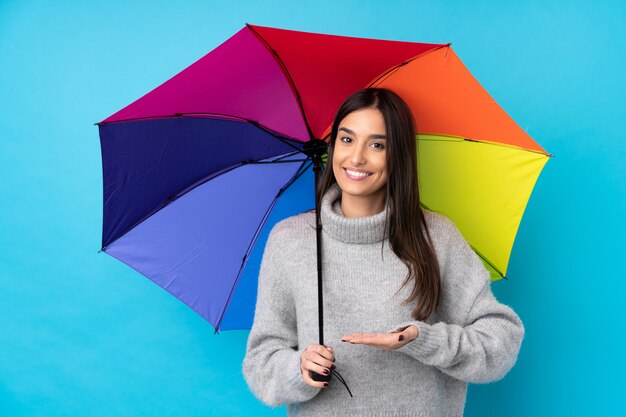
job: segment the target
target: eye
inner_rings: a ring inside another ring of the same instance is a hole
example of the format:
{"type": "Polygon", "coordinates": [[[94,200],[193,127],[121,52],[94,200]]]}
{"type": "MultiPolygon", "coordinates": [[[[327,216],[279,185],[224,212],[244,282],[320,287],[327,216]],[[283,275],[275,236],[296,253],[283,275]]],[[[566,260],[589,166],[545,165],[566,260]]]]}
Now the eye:
{"type": "Polygon", "coordinates": [[[340,140],[345,143],[351,143],[348,141],[352,141],[352,139],[348,137],[341,137],[341,139],[340,140]]]}
{"type": "Polygon", "coordinates": [[[381,150],[385,149],[385,145],[382,143],[379,142],[375,142],[371,145],[378,150],[381,150]]]}

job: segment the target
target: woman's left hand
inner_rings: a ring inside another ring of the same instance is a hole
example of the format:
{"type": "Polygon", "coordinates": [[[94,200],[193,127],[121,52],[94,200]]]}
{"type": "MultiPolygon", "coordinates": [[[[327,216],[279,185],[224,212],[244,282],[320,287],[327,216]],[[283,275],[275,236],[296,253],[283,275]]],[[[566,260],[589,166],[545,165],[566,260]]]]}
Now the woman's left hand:
{"type": "Polygon", "coordinates": [[[359,333],[343,336],[341,340],[344,342],[349,342],[355,344],[366,344],[387,350],[396,349],[417,338],[419,334],[418,328],[413,324],[402,329],[398,329],[394,332],[378,334],[373,334],[359,333]]]}

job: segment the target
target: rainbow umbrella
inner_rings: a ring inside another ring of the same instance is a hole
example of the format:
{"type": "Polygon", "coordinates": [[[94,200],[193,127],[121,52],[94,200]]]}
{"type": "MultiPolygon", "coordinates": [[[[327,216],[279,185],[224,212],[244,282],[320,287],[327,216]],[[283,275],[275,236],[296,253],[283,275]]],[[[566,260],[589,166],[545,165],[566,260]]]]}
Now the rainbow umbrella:
{"type": "Polygon", "coordinates": [[[278,220],[314,207],[314,161],[319,166],[323,140],[327,140],[334,113],[346,97],[357,90],[370,86],[389,88],[399,94],[410,106],[416,118],[422,205],[451,217],[489,270],[493,280],[505,277],[512,245],[534,184],[549,155],[508,116],[471,75],[448,44],[431,44],[369,39],[302,32],[247,24],[228,40],[172,78],[98,124],[102,149],[104,206],[101,250],[129,265],[184,302],[212,324],[215,330],[249,329],[253,321],[259,265],[268,232],[278,220]]]}

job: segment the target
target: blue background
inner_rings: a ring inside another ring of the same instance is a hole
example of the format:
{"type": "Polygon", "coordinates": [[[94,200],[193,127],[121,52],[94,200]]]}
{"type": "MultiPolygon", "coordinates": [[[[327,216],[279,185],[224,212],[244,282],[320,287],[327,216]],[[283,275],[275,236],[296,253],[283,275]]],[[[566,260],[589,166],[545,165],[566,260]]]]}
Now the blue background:
{"type": "Polygon", "coordinates": [[[516,366],[503,380],[490,384],[469,386],[466,416],[615,416],[624,411],[624,313],[619,302],[626,290],[622,251],[626,250],[624,144],[626,55],[624,51],[626,8],[623,2],[532,1],[516,2],[476,1],[470,2],[396,1],[234,2],[62,2],[0,1],[0,332],[0,416],[284,415],[284,408],[270,409],[255,400],[240,373],[248,331],[235,331],[214,335],[212,327],[186,306],[135,271],[98,250],[100,246],[102,205],[101,162],[97,127],[93,125],[171,77],[238,31],[246,23],[323,33],[433,43],[451,42],[457,54],[491,95],[541,145],[556,156],[548,162],[531,197],[513,249],[507,280],[492,284],[497,298],[515,309],[525,323],[526,335],[516,366]]]}

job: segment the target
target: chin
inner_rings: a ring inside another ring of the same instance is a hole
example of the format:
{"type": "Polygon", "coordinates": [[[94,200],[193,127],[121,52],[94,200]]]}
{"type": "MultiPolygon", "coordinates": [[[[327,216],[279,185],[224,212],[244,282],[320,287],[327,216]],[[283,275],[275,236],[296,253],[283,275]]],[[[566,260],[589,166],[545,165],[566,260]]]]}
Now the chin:
{"type": "Polygon", "coordinates": [[[363,197],[372,196],[381,192],[385,185],[377,186],[351,183],[350,181],[337,181],[338,184],[343,193],[349,194],[355,196],[363,197]]]}

